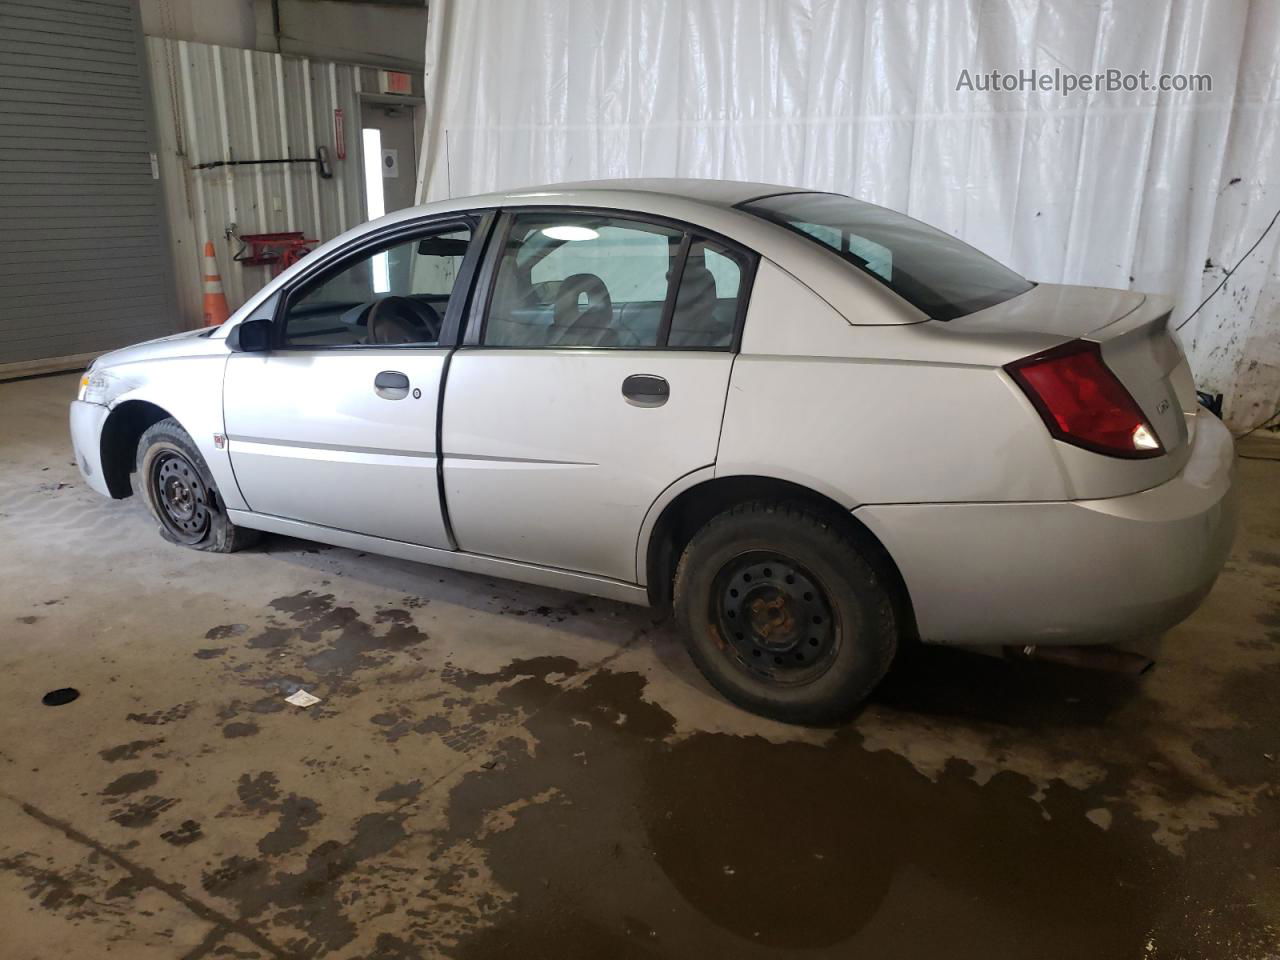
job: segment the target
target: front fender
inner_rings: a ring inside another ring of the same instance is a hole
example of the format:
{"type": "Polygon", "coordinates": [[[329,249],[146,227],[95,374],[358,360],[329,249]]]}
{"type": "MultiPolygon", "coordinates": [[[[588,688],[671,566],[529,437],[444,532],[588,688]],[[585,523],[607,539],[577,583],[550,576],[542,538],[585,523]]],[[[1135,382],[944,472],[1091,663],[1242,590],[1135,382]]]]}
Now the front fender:
{"type": "Polygon", "coordinates": [[[222,392],[227,355],[225,351],[200,355],[145,360],[109,368],[110,375],[126,385],[124,390],[109,401],[113,414],[129,403],[141,401],[158,407],[175,420],[190,436],[206,462],[224,504],[231,509],[248,509],[237,485],[225,442],[219,447],[217,438],[223,437],[222,392]]]}
{"type": "Polygon", "coordinates": [[[112,496],[103,468],[101,440],[104,425],[110,413],[109,409],[102,405],[73,399],[70,406],[69,417],[70,431],[75,459],[82,476],[90,488],[104,496],[112,496]]]}

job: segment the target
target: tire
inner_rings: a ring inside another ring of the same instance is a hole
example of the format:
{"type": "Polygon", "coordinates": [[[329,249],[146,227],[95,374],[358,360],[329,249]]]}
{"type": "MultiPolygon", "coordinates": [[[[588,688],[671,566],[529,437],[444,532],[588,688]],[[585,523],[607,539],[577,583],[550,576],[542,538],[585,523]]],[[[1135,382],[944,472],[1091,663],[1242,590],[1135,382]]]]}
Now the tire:
{"type": "Polygon", "coordinates": [[[792,502],[756,501],[740,504],[711,519],[691,538],[676,568],[673,605],[692,659],[710,683],[730,701],[760,715],[789,723],[824,724],[847,718],[883,677],[893,661],[899,637],[894,605],[885,581],[851,538],[814,509],[792,502]]]}
{"type": "Polygon", "coordinates": [[[157,520],[162,537],[174,543],[207,552],[230,553],[253,544],[260,538],[259,532],[236,526],[229,520],[207,465],[189,435],[171,418],[154,423],[141,436],[137,452],[135,484],[153,517],[157,520]]]}

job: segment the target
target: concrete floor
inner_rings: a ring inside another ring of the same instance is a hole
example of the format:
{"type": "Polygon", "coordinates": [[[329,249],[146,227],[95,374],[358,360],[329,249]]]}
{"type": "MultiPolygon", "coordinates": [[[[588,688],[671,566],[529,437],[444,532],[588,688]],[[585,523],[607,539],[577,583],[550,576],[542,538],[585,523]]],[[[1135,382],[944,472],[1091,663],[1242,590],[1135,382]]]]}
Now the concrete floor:
{"type": "Polygon", "coordinates": [[[1280,950],[1280,465],[1242,460],[1243,522],[1234,556],[1204,608],[1166,639],[1158,667],[1141,681],[931,650],[897,671],[854,723],[832,732],[788,728],[741,713],[716,697],[690,666],[675,636],[648,611],[279,538],[244,554],[212,557],[163,543],[137,502],[106,502],[83,486],[71,461],[64,416],[74,377],[0,383],[0,955],[9,960],[74,957],[599,958],[712,957],[1267,958],[1280,950]],[[44,692],[72,685],[82,696],[64,707],[42,706],[44,692]],[[282,700],[299,685],[323,699],[306,710],[282,700]]]}

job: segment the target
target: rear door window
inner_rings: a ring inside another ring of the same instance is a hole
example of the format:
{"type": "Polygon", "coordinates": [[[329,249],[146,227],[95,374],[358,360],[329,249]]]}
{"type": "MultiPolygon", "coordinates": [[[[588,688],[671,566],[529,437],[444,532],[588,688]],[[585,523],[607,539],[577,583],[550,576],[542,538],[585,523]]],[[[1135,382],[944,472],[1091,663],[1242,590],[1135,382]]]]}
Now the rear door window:
{"type": "Polygon", "coordinates": [[[483,339],[486,346],[648,348],[657,346],[664,305],[667,299],[670,273],[682,239],[681,231],[641,221],[601,216],[554,214],[519,214],[513,219],[497,273],[483,339]]]}
{"type": "Polygon", "coordinates": [[[481,341],[484,346],[533,348],[584,347],[619,349],[731,349],[750,270],[750,258],[746,254],[675,226],[626,217],[550,211],[514,214],[500,257],[481,341]]]}

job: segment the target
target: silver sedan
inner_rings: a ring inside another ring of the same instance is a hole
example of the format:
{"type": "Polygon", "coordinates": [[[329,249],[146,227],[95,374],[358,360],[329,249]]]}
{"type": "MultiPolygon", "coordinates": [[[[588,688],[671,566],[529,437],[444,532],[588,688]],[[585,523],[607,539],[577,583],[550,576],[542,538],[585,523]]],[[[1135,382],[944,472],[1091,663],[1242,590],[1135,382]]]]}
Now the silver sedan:
{"type": "Polygon", "coordinates": [[[697,666],[736,704],[790,722],[825,722],[848,713],[882,678],[902,641],[1047,649],[1111,643],[1162,631],[1189,615],[1209,590],[1231,546],[1233,442],[1221,423],[1198,408],[1190,367],[1169,325],[1170,301],[1136,292],[1032,283],[949,235],[886,209],[834,194],[732,182],[635,180],[564,185],[428,204],[362,226],[325,245],[270,283],[222,325],[120,350],[98,359],[84,376],[70,419],[77,460],[90,485],[111,498],[141,491],[167,540],[202,550],[232,551],[266,531],[673,610],[697,666]]]}

